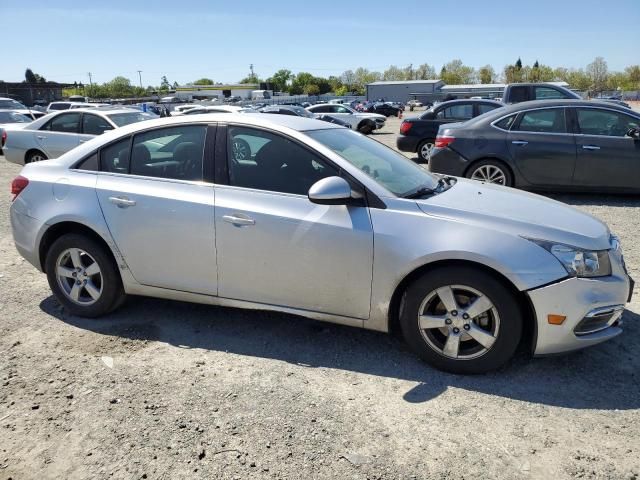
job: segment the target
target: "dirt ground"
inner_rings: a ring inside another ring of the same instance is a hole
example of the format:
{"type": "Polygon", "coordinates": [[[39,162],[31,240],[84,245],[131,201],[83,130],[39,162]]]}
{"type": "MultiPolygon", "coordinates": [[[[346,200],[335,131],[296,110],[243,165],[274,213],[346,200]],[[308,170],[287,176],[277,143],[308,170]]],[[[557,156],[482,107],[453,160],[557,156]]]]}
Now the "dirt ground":
{"type": "MultiPolygon", "coordinates": [[[[401,341],[390,336],[288,316],[133,297],[118,312],[98,321],[69,316],[53,299],[44,276],[20,258],[13,245],[8,218],[10,181],[21,170],[0,157],[0,428],[0,479],[220,479],[593,479],[632,480],[640,477],[640,289],[624,314],[625,334],[603,345],[569,355],[533,360],[523,353],[502,370],[485,376],[459,377],[434,370],[409,353],[401,341]]],[[[585,195],[553,195],[604,220],[621,238],[631,275],[640,280],[640,197],[585,195]]],[[[373,137],[394,146],[399,120],[393,119],[373,137]]]]}

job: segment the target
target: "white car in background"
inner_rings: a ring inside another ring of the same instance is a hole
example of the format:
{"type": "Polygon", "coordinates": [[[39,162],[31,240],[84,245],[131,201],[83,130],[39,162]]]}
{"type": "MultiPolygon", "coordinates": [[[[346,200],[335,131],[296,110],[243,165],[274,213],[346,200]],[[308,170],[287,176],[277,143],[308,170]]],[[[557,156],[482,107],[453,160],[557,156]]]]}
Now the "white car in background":
{"type": "Polygon", "coordinates": [[[0,110],[0,155],[2,152],[2,148],[4,145],[6,138],[5,127],[14,128],[18,129],[22,128],[33,121],[33,119],[17,111],[7,110],[0,110]]]}
{"type": "Polygon", "coordinates": [[[48,106],[46,111],[49,113],[57,111],[64,110],[83,108],[92,108],[108,106],[108,104],[100,103],[72,102],[74,101],[59,101],[55,102],[51,102],[48,106]]]}
{"type": "Polygon", "coordinates": [[[359,112],[346,105],[334,104],[318,104],[307,107],[307,110],[315,114],[328,114],[332,117],[336,118],[350,124],[352,129],[360,132],[364,134],[369,134],[375,130],[384,127],[386,119],[385,115],[363,112],[359,112]]]}
{"type": "MultiPolygon", "coordinates": [[[[199,105],[192,108],[186,110],[181,113],[183,115],[190,115],[208,113],[257,113],[256,109],[244,107],[231,105],[213,105],[203,106],[199,105]]],[[[176,116],[173,112],[171,116],[176,116]]]]}
{"type": "Polygon", "coordinates": [[[6,160],[20,165],[58,157],[79,145],[107,131],[133,123],[158,118],[157,115],[126,108],[96,109],[82,109],[66,110],[48,115],[32,122],[22,128],[9,127],[4,130],[4,141],[3,150],[6,160]]]}

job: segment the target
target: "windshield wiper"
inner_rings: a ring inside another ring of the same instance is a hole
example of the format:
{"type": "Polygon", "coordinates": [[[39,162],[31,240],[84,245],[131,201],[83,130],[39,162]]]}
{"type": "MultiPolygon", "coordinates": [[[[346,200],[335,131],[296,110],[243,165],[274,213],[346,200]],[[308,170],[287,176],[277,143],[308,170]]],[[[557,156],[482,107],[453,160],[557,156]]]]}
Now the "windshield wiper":
{"type": "Polygon", "coordinates": [[[431,195],[442,192],[446,190],[451,187],[455,183],[455,179],[452,177],[442,177],[437,181],[437,186],[433,188],[429,187],[420,187],[415,191],[409,194],[403,196],[403,198],[411,199],[415,199],[423,197],[427,195],[431,195]]]}

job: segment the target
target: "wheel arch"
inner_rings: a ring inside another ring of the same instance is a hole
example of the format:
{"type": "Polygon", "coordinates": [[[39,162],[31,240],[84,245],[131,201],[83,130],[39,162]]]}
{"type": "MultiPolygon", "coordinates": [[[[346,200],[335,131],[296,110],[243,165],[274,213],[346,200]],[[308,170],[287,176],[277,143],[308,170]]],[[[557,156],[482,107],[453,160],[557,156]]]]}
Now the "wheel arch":
{"type": "Polygon", "coordinates": [[[481,161],[489,160],[501,163],[510,173],[514,183],[514,185],[517,184],[516,179],[515,172],[511,165],[504,159],[497,156],[484,156],[476,159],[471,162],[466,168],[463,174],[466,177],[471,170],[481,161]]]}
{"type": "Polygon", "coordinates": [[[24,161],[24,164],[27,164],[27,159],[31,153],[39,152],[46,157],[49,158],[49,155],[41,148],[29,148],[25,153],[23,161],[24,161]]]}
{"type": "Polygon", "coordinates": [[[370,118],[364,118],[360,120],[357,125],[357,130],[358,130],[364,125],[368,125],[375,128],[376,124],[374,120],[370,118]]]}
{"type": "Polygon", "coordinates": [[[524,348],[529,352],[533,352],[536,343],[537,333],[536,313],[529,297],[524,291],[520,291],[507,277],[500,272],[484,264],[470,260],[451,259],[453,260],[439,260],[419,266],[405,276],[397,286],[392,295],[388,312],[388,330],[393,335],[398,335],[400,331],[400,313],[404,294],[408,286],[418,278],[428,272],[442,267],[461,266],[476,268],[494,277],[508,289],[518,301],[523,317],[523,333],[520,344],[520,348],[524,348]]]}
{"type": "Polygon", "coordinates": [[[42,271],[46,274],[46,255],[49,249],[54,242],[63,235],[73,233],[87,236],[103,246],[113,262],[119,272],[120,271],[119,264],[113,251],[107,242],[101,235],[91,228],[81,223],[73,221],[61,221],[50,226],[43,234],[38,246],[39,260],[42,271]]]}

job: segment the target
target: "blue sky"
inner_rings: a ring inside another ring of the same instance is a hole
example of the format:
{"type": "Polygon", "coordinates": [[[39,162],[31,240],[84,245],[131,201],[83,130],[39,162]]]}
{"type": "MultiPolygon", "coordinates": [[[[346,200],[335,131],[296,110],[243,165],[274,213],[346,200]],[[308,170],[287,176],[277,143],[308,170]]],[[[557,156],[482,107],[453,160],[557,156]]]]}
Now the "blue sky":
{"type": "Polygon", "coordinates": [[[142,70],[142,84],[159,85],[161,75],[182,84],[205,76],[221,82],[234,82],[247,75],[252,62],[257,74],[264,78],[281,68],[327,76],[360,66],[381,71],[391,64],[402,66],[430,63],[438,68],[455,57],[475,67],[490,63],[498,71],[520,56],[525,64],[532,64],[536,59],[547,65],[583,68],[597,56],[604,56],[611,71],[640,63],[640,0],[534,0],[450,0],[284,1],[112,0],[0,0],[2,59],[0,63],[0,80],[21,81],[27,66],[50,80],[63,82],[88,81],[87,72],[92,72],[94,81],[102,83],[120,74],[138,83],[137,70],[142,70]]]}

